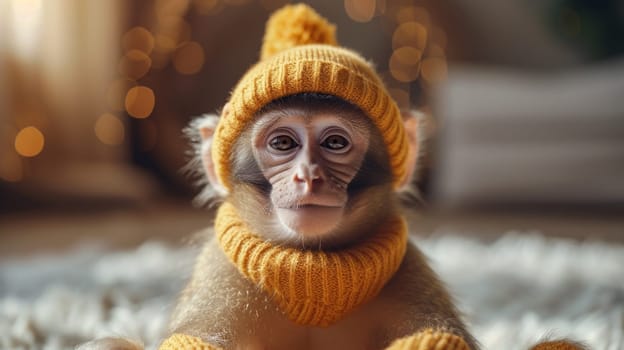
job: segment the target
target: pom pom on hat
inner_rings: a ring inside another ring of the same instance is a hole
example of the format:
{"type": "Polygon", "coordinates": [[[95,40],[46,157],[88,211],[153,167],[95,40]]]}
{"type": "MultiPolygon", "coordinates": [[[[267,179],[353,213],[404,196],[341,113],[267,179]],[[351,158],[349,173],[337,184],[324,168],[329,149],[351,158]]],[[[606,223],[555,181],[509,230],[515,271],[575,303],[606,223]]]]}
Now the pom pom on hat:
{"type": "Polygon", "coordinates": [[[305,92],[314,92],[336,96],[357,106],[368,116],[380,132],[386,147],[393,176],[393,184],[397,189],[407,176],[408,143],[399,108],[388,92],[372,65],[357,53],[337,46],[334,26],[307,5],[288,5],[274,13],[268,21],[260,61],[247,71],[232,91],[228,104],[228,112],[221,116],[213,138],[212,156],[217,177],[226,189],[231,190],[231,162],[232,150],[239,136],[261,108],[275,99],[305,92]]]}
{"type": "Polygon", "coordinates": [[[307,5],[301,4],[295,5],[287,5],[274,13],[267,22],[265,34],[261,51],[261,59],[263,60],[277,53],[293,47],[308,44],[320,44],[337,45],[337,41],[335,35],[336,28],[324,18],[307,5]]]}

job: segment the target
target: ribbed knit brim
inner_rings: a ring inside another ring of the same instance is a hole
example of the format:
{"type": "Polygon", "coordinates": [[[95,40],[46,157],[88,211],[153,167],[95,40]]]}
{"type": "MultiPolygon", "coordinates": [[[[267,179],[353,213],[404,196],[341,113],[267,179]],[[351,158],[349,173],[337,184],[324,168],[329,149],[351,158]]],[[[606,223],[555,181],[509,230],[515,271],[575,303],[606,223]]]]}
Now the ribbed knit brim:
{"type": "MultiPolygon", "coordinates": [[[[226,188],[231,189],[231,155],[235,142],[261,108],[272,101],[285,96],[307,92],[330,94],[341,98],[359,107],[372,121],[379,130],[387,149],[395,187],[402,183],[407,175],[406,166],[408,147],[400,111],[396,103],[389,94],[380,78],[371,65],[358,54],[353,51],[324,43],[325,44],[307,44],[291,47],[263,59],[249,70],[237,84],[230,97],[228,113],[221,117],[213,139],[212,156],[218,177],[226,188]]],[[[302,16],[310,16],[304,10],[302,16]]]]}

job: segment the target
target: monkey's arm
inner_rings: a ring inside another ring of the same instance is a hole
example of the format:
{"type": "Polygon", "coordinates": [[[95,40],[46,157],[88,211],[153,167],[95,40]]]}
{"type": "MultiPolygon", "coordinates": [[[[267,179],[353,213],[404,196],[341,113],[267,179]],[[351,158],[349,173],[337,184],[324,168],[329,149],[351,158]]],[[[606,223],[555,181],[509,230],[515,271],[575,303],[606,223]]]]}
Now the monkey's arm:
{"type": "Polygon", "coordinates": [[[279,312],[264,293],[255,285],[246,279],[237,271],[235,266],[230,262],[219,247],[215,239],[213,238],[204,245],[203,251],[198,256],[191,280],[181,294],[172,314],[169,324],[169,329],[171,336],[162,343],[160,350],[183,349],[196,349],[201,350],[225,348],[229,348],[233,341],[237,343],[250,337],[255,329],[260,317],[273,314],[279,312]],[[262,313],[256,312],[263,309],[262,313]]]}

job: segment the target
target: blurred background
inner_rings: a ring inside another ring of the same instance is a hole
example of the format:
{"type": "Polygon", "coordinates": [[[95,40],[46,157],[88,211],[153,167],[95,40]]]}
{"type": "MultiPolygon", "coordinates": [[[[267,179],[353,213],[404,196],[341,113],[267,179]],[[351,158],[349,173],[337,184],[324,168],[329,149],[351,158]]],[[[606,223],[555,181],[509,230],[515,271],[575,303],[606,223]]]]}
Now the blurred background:
{"type": "MultiPolygon", "coordinates": [[[[538,230],[547,234],[621,241],[624,233],[624,1],[554,0],[541,1],[501,0],[446,1],[420,0],[320,0],[307,2],[337,26],[338,41],[373,61],[400,107],[424,110],[423,151],[417,183],[423,200],[411,210],[414,232],[428,234],[445,227],[488,237],[510,230],[538,230]]],[[[235,84],[249,66],[257,61],[266,18],[288,0],[58,0],[1,0],[0,5],[0,257],[69,248],[78,241],[95,240],[114,245],[133,245],[154,237],[176,241],[211,223],[211,210],[193,207],[194,180],[181,170],[190,158],[188,142],[181,131],[194,116],[220,109],[235,84]]]]}

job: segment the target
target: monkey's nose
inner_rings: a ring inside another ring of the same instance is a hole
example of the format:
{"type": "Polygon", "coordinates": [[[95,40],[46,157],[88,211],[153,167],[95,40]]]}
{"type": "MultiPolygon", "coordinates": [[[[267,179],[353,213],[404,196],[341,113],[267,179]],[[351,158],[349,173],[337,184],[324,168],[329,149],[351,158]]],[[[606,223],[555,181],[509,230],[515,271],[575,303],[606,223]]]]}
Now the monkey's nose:
{"type": "Polygon", "coordinates": [[[295,182],[300,183],[305,185],[306,192],[311,192],[314,188],[314,186],[322,181],[322,171],[318,165],[313,164],[308,166],[302,166],[304,165],[298,167],[294,177],[295,182]]]}

